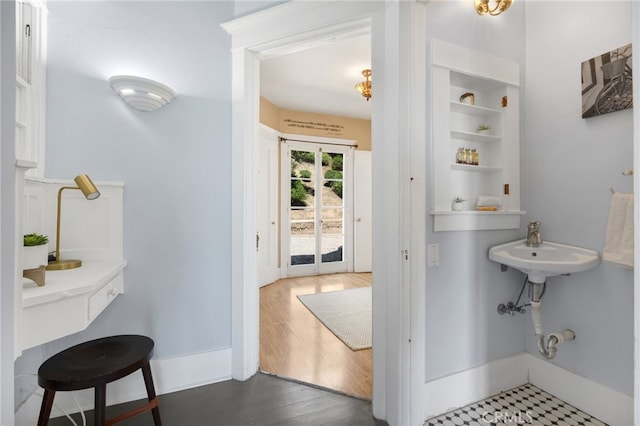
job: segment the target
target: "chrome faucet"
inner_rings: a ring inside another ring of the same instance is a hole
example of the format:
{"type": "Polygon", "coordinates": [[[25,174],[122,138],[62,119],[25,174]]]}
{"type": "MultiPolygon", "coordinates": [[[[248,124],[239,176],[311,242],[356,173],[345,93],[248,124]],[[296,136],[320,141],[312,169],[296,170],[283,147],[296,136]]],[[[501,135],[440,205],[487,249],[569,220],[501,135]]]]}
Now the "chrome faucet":
{"type": "Polygon", "coordinates": [[[539,229],[541,222],[533,220],[528,223],[527,230],[526,246],[531,247],[538,247],[543,242],[541,234],[539,229]]]}

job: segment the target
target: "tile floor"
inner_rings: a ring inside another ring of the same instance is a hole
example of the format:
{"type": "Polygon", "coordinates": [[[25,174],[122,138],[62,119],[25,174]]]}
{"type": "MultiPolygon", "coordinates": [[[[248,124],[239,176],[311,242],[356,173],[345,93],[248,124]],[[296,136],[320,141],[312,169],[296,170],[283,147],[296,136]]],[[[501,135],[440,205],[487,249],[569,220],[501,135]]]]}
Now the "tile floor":
{"type": "Polygon", "coordinates": [[[506,391],[484,400],[430,419],[426,422],[426,426],[447,425],[504,425],[508,426],[519,425],[607,426],[606,424],[542,390],[530,384],[525,385],[506,391]]]}

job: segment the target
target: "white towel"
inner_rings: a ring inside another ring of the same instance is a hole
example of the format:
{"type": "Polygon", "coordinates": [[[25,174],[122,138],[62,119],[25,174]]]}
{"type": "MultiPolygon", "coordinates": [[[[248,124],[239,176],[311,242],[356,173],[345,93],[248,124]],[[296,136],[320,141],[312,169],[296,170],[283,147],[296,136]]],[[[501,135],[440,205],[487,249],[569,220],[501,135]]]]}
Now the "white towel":
{"type": "Polygon", "coordinates": [[[478,195],[477,197],[476,206],[479,207],[492,207],[501,208],[502,204],[502,201],[500,197],[483,195],[478,195]]]}
{"type": "Polygon", "coordinates": [[[634,237],[633,194],[614,193],[612,197],[606,234],[606,241],[602,256],[603,260],[615,263],[622,266],[630,267],[634,267],[634,237]]]}

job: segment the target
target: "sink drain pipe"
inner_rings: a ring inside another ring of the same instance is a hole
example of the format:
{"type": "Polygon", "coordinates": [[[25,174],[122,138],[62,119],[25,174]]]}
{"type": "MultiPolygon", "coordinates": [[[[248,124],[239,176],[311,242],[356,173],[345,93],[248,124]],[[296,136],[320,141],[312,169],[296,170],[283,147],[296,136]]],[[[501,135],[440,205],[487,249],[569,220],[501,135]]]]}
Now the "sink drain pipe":
{"type": "Polygon", "coordinates": [[[560,332],[552,333],[546,338],[543,332],[541,309],[541,296],[543,292],[543,283],[529,282],[532,286],[532,301],[531,299],[532,316],[535,332],[538,343],[538,349],[540,354],[547,359],[553,359],[557,352],[557,345],[567,340],[574,340],[576,336],[574,330],[566,329],[560,332]]]}

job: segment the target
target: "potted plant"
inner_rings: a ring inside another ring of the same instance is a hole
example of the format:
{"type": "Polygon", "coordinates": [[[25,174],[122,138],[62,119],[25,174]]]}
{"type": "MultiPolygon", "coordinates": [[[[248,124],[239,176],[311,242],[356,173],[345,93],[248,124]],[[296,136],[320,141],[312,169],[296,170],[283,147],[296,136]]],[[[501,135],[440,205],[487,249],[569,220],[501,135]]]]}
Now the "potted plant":
{"type": "Polygon", "coordinates": [[[48,264],[48,236],[34,233],[24,235],[23,240],[23,270],[35,269],[48,264]]]}
{"type": "Polygon", "coordinates": [[[484,124],[480,124],[477,129],[477,132],[481,134],[489,134],[490,132],[490,126],[487,126],[489,125],[482,123],[484,124]]]}
{"type": "Polygon", "coordinates": [[[452,210],[455,211],[462,211],[464,208],[464,202],[467,201],[463,198],[459,196],[457,196],[457,197],[453,199],[452,206],[452,210]]]}

